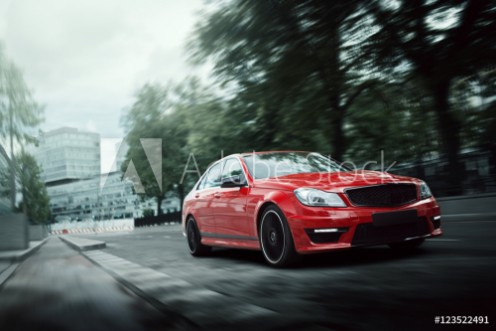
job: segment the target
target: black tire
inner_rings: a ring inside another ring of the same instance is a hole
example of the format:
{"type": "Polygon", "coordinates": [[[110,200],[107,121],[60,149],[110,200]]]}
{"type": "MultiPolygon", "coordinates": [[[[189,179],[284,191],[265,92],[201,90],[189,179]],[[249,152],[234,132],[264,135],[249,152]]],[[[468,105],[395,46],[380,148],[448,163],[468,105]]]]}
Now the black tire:
{"type": "Polygon", "coordinates": [[[259,230],[259,237],[261,249],[264,257],[268,264],[275,267],[286,267],[293,264],[299,260],[299,256],[295,250],[292,236],[288,225],[285,216],[277,206],[273,205],[265,209],[262,215],[259,230]]]}
{"type": "Polygon", "coordinates": [[[424,241],[426,239],[422,238],[417,238],[419,239],[414,239],[406,241],[394,243],[389,244],[389,247],[395,250],[402,251],[410,251],[414,250],[420,246],[424,241]]]}
{"type": "Polygon", "coordinates": [[[201,243],[201,235],[199,231],[195,221],[193,217],[191,217],[187,220],[186,227],[186,233],[188,245],[191,255],[196,256],[204,256],[210,253],[212,248],[210,246],[206,246],[201,243]]]}

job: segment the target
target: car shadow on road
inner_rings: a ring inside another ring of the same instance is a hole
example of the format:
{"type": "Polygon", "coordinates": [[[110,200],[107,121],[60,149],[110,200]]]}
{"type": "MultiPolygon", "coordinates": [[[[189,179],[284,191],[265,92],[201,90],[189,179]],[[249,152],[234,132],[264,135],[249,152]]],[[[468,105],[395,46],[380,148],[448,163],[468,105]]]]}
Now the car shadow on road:
{"type": "Polygon", "coordinates": [[[215,247],[209,257],[210,258],[225,260],[231,260],[237,262],[246,263],[256,265],[264,265],[266,264],[262,255],[261,251],[247,250],[241,249],[219,248],[215,247]]]}
{"type": "Polygon", "coordinates": [[[360,247],[347,250],[308,255],[304,257],[300,264],[296,267],[313,268],[320,268],[346,266],[354,266],[386,263],[394,261],[404,261],[421,258],[430,255],[430,250],[426,248],[418,248],[411,250],[404,251],[394,250],[386,246],[375,246],[373,247],[360,247]]]}
{"type": "MultiPolygon", "coordinates": [[[[402,251],[394,250],[386,246],[375,246],[373,247],[362,247],[345,250],[307,255],[303,256],[297,263],[290,267],[291,269],[308,268],[321,268],[347,266],[354,266],[370,264],[379,264],[394,261],[404,261],[422,258],[430,255],[431,251],[429,248],[421,247],[408,251],[402,251]]],[[[216,248],[212,253],[210,258],[226,260],[263,266],[268,266],[264,260],[261,252],[257,251],[216,248]]]]}

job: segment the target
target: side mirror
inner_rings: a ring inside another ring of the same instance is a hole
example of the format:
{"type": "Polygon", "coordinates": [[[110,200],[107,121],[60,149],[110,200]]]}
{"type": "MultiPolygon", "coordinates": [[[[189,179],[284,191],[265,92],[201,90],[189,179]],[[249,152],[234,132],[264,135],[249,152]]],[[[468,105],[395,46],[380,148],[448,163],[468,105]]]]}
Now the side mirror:
{"type": "Polygon", "coordinates": [[[242,187],[246,185],[246,181],[244,180],[242,181],[240,177],[241,176],[236,175],[235,176],[227,177],[222,179],[221,182],[221,188],[227,188],[242,187]]]}

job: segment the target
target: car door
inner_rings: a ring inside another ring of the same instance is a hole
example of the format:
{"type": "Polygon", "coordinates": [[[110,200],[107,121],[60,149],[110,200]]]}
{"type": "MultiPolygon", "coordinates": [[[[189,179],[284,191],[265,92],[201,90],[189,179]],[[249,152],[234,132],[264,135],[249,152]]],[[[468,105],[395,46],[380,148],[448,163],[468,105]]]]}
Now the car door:
{"type": "MultiPolygon", "coordinates": [[[[241,187],[225,188],[219,187],[215,195],[215,220],[217,233],[222,237],[234,239],[248,240],[254,235],[249,232],[252,228],[249,224],[249,222],[246,210],[247,197],[249,190],[248,185],[241,187]]],[[[242,182],[246,182],[246,178],[240,162],[237,158],[228,158],[223,165],[222,178],[226,178],[234,176],[239,176],[242,182]]]]}
{"type": "Polygon", "coordinates": [[[214,213],[212,208],[212,204],[215,198],[215,194],[220,187],[221,173],[221,162],[218,162],[210,167],[207,171],[203,179],[198,186],[198,187],[194,194],[194,213],[200,232],[215,233],[215,222],[214,213]]]}

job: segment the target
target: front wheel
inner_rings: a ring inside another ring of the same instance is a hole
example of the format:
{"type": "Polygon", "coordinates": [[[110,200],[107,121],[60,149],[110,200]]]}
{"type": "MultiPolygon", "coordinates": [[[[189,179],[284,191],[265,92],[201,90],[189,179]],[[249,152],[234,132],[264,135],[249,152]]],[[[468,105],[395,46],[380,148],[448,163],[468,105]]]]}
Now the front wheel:
{"type": "Polygon", "coordinates": [[[284,267],[295,263],[299,257],[295,250],[292,236],[286,220],[281,210],[275,206],[269,206],[263,213],[259,231],[260,243],[262,251],[266,261],[272,266],[279,267],[284,267]]]}
{"type": "Polygon", "coordinates": [[[196,256],[203,256],[208,255],[211,251],[211,246],[206,246],[201,243],[201,236],[197,226],[194,219],[190,217],[187,222],[186,229],[187,240],[189,248],[191,255],[196,256]]]}

